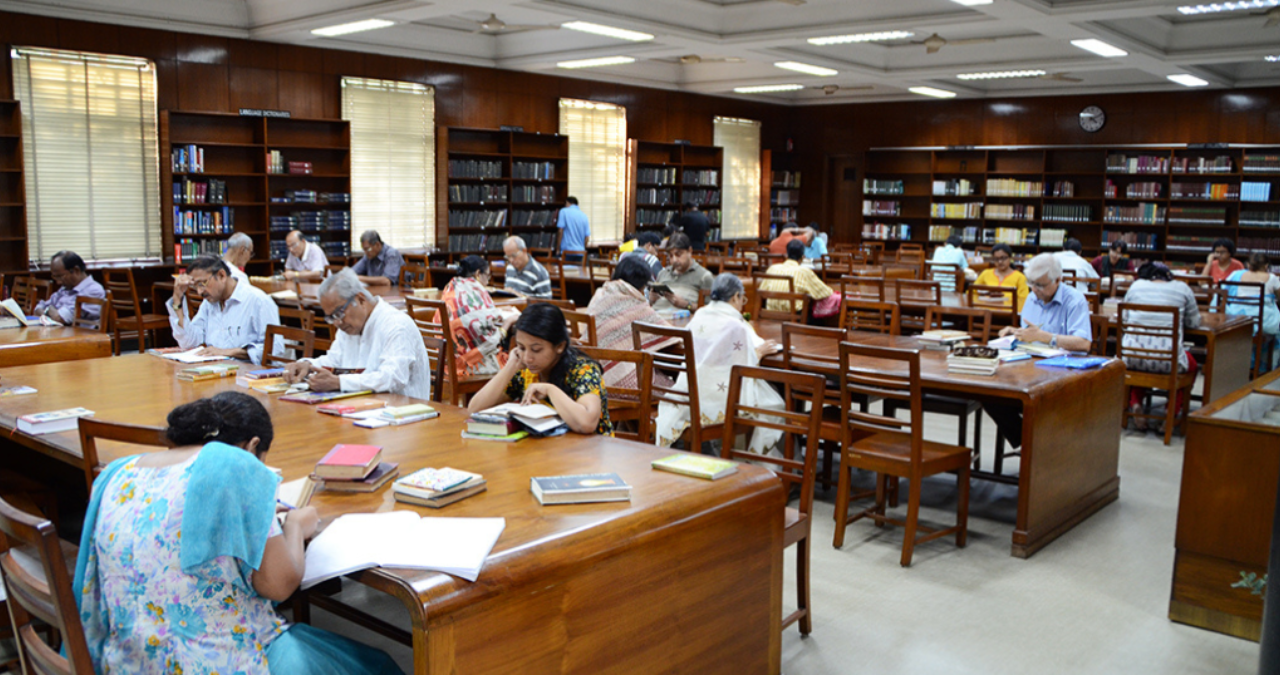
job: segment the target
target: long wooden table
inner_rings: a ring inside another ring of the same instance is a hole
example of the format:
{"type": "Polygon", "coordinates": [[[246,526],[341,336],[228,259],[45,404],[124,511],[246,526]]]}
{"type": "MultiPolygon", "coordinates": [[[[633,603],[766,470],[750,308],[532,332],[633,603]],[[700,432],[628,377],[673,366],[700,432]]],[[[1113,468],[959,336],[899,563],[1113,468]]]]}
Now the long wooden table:
{"type": "MultiPolygon", "coordinates": [[[[1020,405],[1023,413],[1023,432],[1018,487],[1018,508],[1015,528],[1012,535],[1012,555],[1025,559],[1119,496],[1118,462],[1124,392],[1124,365],[1116,360],[1098,369],[1083,371],[1038,367],[1031,361],[1005,363],[993,377],[947,373],[945,352],[925,350],[921,359],[921,381],[926,392],[984,401],[1020,405]]],[[[849,331],[848,340],[878,346],[921,348],[922,344],[914,338],[849,331]]],[[[781,341],[781,323],[768,321],[754,323],[761,337],[781,341]]],[[[803,335],[794,339],[797,348],[813,353],[830,345],[803,335]]],[[[883,370],[885,362],[858,359],[853,366],[883,370]]],[[[974,477],[1001,478],[975,471],[974,477]]],[[[765,361],[776,365],[780,359],[776,356],[765,361]]]]}
{"type": "MultiPolygon", "coordinates": [[[[1200,312],[1201,325],[1197,328],[1184,330],[1184,337],[1198,344],[1204,344],[1206,355],[1205,362],[1200,365],[1203,374],[1202,401],[1205,405],[1249,383],[1253,331],[1250,317],[1214,312],[1200,312]]],[[[1114,313],[1109,313],[1111,331],[1115,330],[1116,321],[1114,313]]]]}
{"type": "Polygon", "coordinates": [[[30,365],[60,361],[87,359],[112,356],[111,335],[102,332],[67,326],[34,326],[0,329],[0,366],[30,365]]]}
{"type": "MultiPolygon", "coordinates": [[[[659,671],[713,673],[779,673],[784,489],[770,471],[745,464],[734,475],[712,482],[651,470],[649,463],[673,451],[606,437],[575,435],[510,444],[460,439],[466,411],[434,403],[442,417],[414,425],[367,430],[301,405],[257,394],[270,411],[277,432],[266,462],[283,470],[286,481],[304,476],[335,442],[382,445],[386,461],[400,462],[402,474],[427,466],[449,466],[484,474],[489,490],[438,511],[395,503],[388,488],[374,494],[318,493],[313,503],[327,519],[344,513],[410,509],[432,516],[506,517],[506,529],[474,584],[440,573],[376,568],[349,577],[398,598],[410,612],[416,673],[651,673],[659,671]],[[634,487],[630,503],[540,506],[529,491],[530,477],[615,471],[634,487]]],[[[161,426],[172,406],[236,388],[229,380],[185,384],[175,379],[176,365],[149,355],[131,356],[0,369],[4,382],[37,387],[39,394],[0,401],[0,427],[7,437],[0,448],[6,455],[28,449],[77,465],[81,454],[74,432],[35,436],[12,432],[17,415],[76,406],[91,408],[98,418],[161,426]]],[[[103,462],[137,449],[102,445],[103,462]]],[[[395,405],[409,401],[401,396],[379,395],[395,405]]]]}

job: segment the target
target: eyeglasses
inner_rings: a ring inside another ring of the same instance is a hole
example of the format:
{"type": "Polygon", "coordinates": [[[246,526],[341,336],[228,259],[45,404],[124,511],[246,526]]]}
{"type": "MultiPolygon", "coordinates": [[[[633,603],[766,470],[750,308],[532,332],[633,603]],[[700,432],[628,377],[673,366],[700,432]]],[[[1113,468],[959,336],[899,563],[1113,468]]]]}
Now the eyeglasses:
{"type": "Polygon", "coordinates": [[[205,289],[210,281],[214,279],[211,277],[206,279],[198,281],[192,281],[190,285],[194,290],[199,291],[205,289]]]}
{"type": "Polygon", "coordinates": [[[1011,258],[1007,256],[992,256],[992,260],[996,262],[1006,262],[1011,260],[1011,258]]]}
{"type": "Polygon", "coordinates": [[[342,321],[345,316],[345,313],[358,296],[351,298],[339,308],[325,317],[326,322],[331,325],[336,325],[342,321]]]}

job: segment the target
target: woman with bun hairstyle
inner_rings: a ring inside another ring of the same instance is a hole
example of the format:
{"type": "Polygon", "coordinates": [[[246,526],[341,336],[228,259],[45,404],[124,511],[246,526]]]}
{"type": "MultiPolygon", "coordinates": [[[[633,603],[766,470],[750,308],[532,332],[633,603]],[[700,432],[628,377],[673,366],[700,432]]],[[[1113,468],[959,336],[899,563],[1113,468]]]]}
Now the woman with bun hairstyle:
{"type": "Polygon", "coordinates": [[[304,540],[315,532],[319,518],[314,507],[289,510],[281,525],[277,522],[275,492],[279,479],[262,461],[273,441],[273,427],[267,411],[255,398],[239,392],[226,392],[179,406],[169,413],[166,434],[173,446],[170,450],[126,457],[112,462],[95,481],[84,526],[73,588],[96,672],[235,673],[262,675],[273,673],[377,674],[402,672],[386,653],[304,624],[286,624],[273,605],[290,597],[304,576],[304,540]]]}

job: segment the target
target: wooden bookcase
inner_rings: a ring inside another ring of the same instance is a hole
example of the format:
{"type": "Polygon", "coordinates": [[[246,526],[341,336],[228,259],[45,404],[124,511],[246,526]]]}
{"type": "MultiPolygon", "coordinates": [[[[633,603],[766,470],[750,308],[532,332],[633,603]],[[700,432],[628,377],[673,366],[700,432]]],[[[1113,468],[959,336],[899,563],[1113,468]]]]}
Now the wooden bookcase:
{"type": "Polygon", "coordinates": [[[18,101],[0,101],[0,273],[26,272],[29,268],[27,237],[24,167],[20,109],[18,101]]]}
{"type": "Polygon", "coordinates": [[[553,247],[557,241],[557,216],[568,194],[569,138],[563,135],[440,126],[437,135],[437,246],[454,254],[500,252],[506,236],[520,235],[530,247],[553,247]]]}
{"type": "Polygon", "coordinates": [[[942,242],[949,233],[960,234],[968,244],[1010,243],[1016,253],[1029,254],[1060,249],[1066,237],[1080,239],[1087,256],[1100,254],[1117,236],[1129,242],[1131,255],[1186,266],[1201,263],[1211,250],[1213,240],[1222,237],[1236,242],[1238,258],[1257,250],[1280,255],[1280,147],[1166,147],[1084,146],[1064,147],[955,150],[871,150],[866,157],[862,238],[891,241],[942,242]]]}
{"type": "Polygon", "coordinates": [[[769,187],[769,213],[768,221],[771,230],[781,230],[783,225],[790,222],[799,223],[799,212],[801,189],[801,172],[794,170],[794,161],[790,153],[777,153],[771,155],[769,187]]]}
{"type": "Polygon", "coordinates": [[[643,141],[637,141],[635,151],[635,208],[629,215],[628,231],[659,230],[679,215],[684,203],[694,200],[712,223],[707,241],[720,241],[721,204],[723,179],[723,149],[715,146],[701,146],[643,141]]]}
{"type": "Polygon", "coordinates": [[[174,262],[189,260],[195,252],[221,253],[221,244],[233,231],[245,233],[254,240],[254,261],[264,269],[288,256],[284,240],[289,231],[299,228],[308,239],[320,245],[328,257],[345,259],[350,252],[353,225],[350,213],[350,142],[348,121],[340,120],[246,117],[223,113],[162,111],[160,128],[162,217],[165,251],[173,251],[174,262]],[[224,186],[225,200],[190,203],[185,196],[185,183],[213,185],[219,181],[224,186]],[[203,170],[176,170],[174,153],[194,146],[202,152],[203,170]],[[222,217],[221,228],[206,227],[201,231],[181,231],[187,213],[222,217]],[[311,174],[288,174],[288,162],[310,162],[311,174]],[[280,155],[284,172],[272,171],[271,158],[273,151],[280,155]],[[316,194],[313,202],[307,197],[308,190],[316,194]]]}

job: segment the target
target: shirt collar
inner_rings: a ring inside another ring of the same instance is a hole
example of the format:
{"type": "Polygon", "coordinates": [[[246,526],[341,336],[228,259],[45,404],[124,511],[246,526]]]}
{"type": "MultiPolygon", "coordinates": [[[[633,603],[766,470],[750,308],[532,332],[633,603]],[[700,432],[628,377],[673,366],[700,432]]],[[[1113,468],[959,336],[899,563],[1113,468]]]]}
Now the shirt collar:
{"type": "Polygon", "coordinates": [[[1047,308],[1055,304],[1063,305],[1069,293],[1068,289],[1068,285],[1059,278],[1059,282],[1058,288],[1053,297],[1048,303],[1041,301],[1040,297],[1032,291],[1033,298],[1038,305],[1043,308],[1047,308]]]}
{"type": "Polygon", "coordinates": [[[90,275],[86,274],[85,278],[72,289],[72,292],[78,295],[85,294],[96,282],[90,275]]]}

